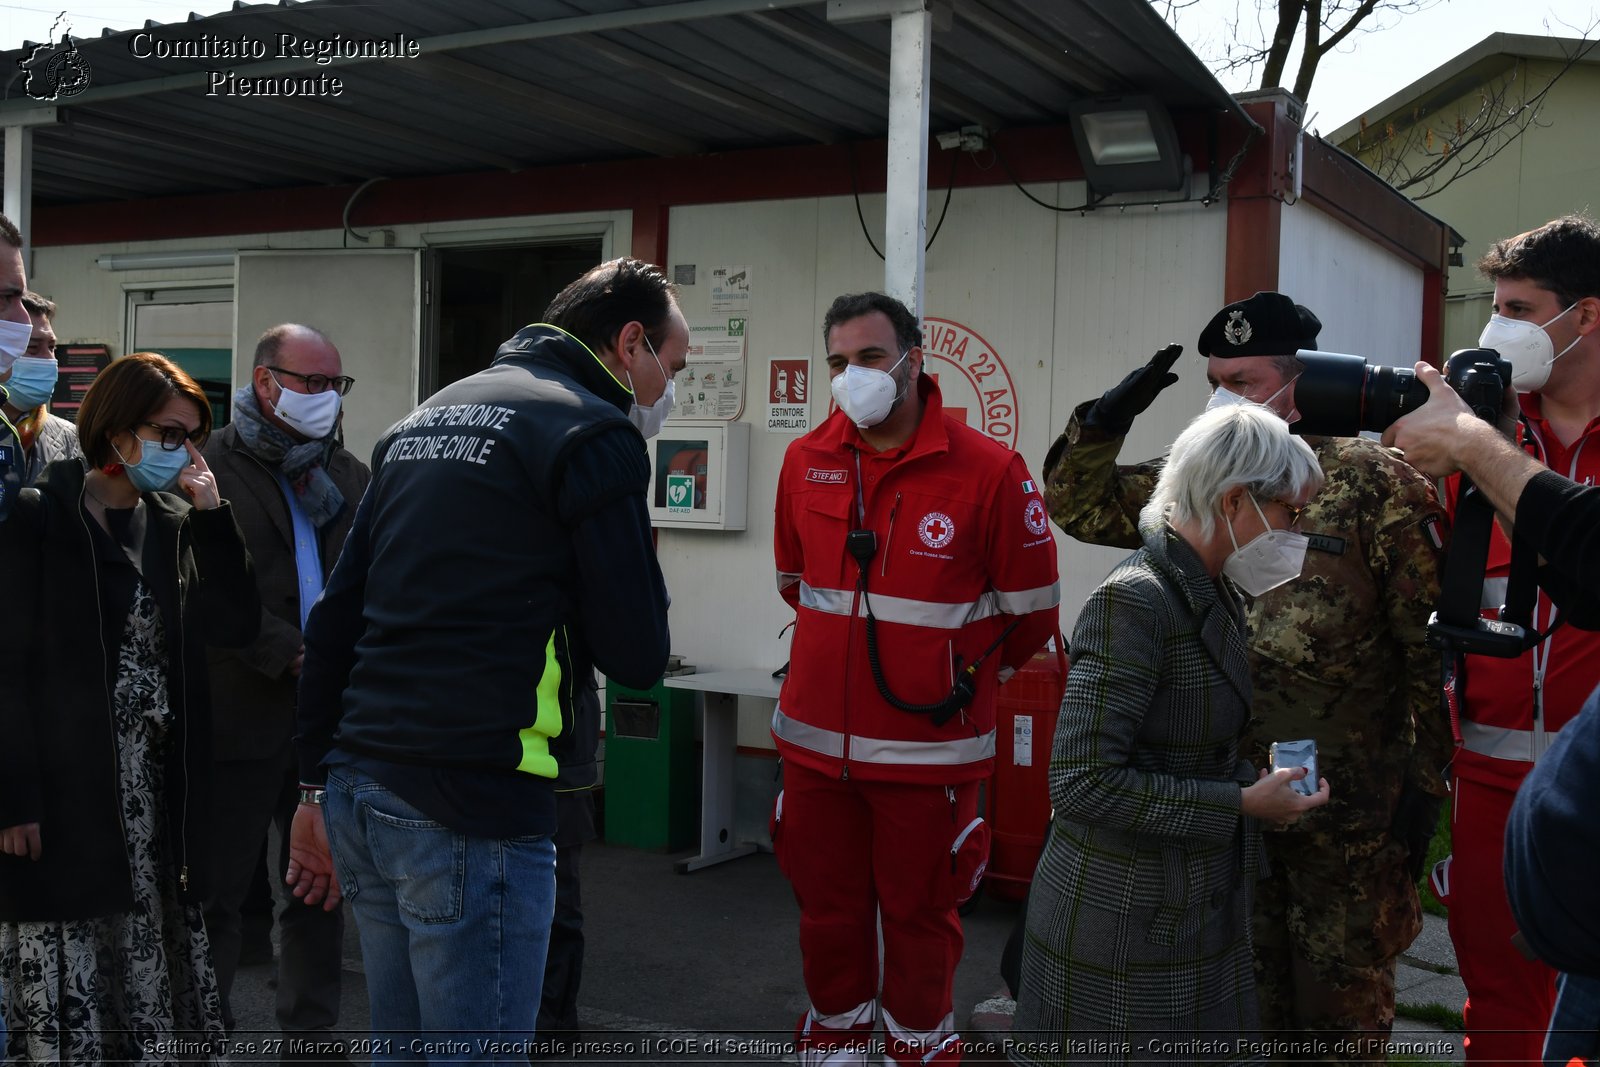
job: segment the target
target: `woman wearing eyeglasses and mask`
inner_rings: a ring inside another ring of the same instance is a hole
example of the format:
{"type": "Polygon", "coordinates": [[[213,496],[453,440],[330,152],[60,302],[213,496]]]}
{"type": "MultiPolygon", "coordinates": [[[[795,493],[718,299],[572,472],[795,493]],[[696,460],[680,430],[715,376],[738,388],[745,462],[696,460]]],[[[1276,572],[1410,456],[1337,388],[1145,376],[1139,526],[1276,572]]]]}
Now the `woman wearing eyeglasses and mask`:
{"type": "Polygon", "coordinates": [[[12,607],[26,622],[0,646],[0,675],[8,689],[0,710],[0,986],[3,990],[8,1062],[146,1061],[155,1042],[194,1038],[153,1058],[213,1060],[224,1034],[202,920],[212,750],[205,644],[245,644],[260,625],[257,593],[239,530],[196,446],[210,430],[210,407],[198,384],[164,356],[141,352],[116,361],[98,375],[82,402],[77,425],[89,470],[75,460],[52,463],[0,528],[0,554],[12,607]]]}
{"type": "Polygon", "coordinates": [[[1177,437],[1140,524],[1143,547],[1119,565],[1086,601],[1072,636],[1073,658],[1051,755],[1049,785],[1055,818],[1030,893],[1011,1057],[1016,1063],[1234,1063],[1266,1059],[1240,1040],[1258,1029],[1250,939],[1251,887],[1258,865],[1260,820],[1287,825],[1329,798],[1325,779],[1309,797],[1292,786],[1306,771],[1257,772],[1239,760],[1239,739],[1250,714],[1251,688],[1241,592],[1256,596],[1297,576],[1306,543],[1291,527],[1323,479],[1314,454],[1273,412],[1251,403],[1201,414],[1177,437]]]}

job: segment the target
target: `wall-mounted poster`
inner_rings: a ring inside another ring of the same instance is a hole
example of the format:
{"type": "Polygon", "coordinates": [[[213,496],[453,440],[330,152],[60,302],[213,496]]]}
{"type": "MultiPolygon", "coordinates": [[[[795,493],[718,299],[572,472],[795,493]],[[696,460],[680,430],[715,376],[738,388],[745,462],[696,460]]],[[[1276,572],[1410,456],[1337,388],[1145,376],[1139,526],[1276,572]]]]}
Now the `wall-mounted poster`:
{"type": "Polygon", "coordinates": [[[735,420],[741,415],[745,400],[746,319],[737,315],[690,319],[690,338],[686,369],[675,378],[675,400],[672,417],[690,419],[712,419],[735,420]]]}
{"type": "Polygon", "coordinates": [[[724,266],[712,268],[710,272],[711,284],[710,310],[714,312],[726,312],[744,314],[749,312],[751,293],[751,268],[747,266],[724,266]]]}
{"type": "Polygon", "coordinates": [[[66,420],[75,421],[83,398],[97,374],[108,366],[111,360],[109,348],[106,344],[64,344],[58,346],[56,351],[59,373],[50,408],[51,413],[66,420]]]}

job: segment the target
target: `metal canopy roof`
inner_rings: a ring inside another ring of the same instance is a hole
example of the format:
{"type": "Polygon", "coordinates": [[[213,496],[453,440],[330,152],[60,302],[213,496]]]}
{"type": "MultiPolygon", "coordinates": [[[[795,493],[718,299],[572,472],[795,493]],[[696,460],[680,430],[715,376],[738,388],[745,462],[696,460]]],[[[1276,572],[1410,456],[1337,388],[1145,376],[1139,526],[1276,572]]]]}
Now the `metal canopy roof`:
{"type": "MultiPolygon", "coordinates": [[[[91,71],[86,90],[50,104],[24,92],[26,48],[4,53],[6,69],[14,71],[0,106],[0,125],[40,121],[39,109],[55,105],[57,121],[32,127],[33,202],[57,204],[313,185],[629,158],[882,138],[888,130],[889,21],[831,22],[829,6],[888,8],[882,0],[403,0],[285,0],[278,4],[237,4],[220,14],[72,40],[91,71]],[[278,34],[306,39],[416,40],[418,58],[344,59],[320,66],[309,58],[279,58],[278,34]],[[209,71],[230,71],[244,78],[342,79],[340,96],[207,96],[209,71]],[[261,42],[265,58],[140,57],[162,42],[261,42]]],[[[1171,108],[1225,111],[1252,123],[1146,0],[955,0],[936,12],[929,128],[936,132],[978,123],[993,130],[1063,122],[1068,103],[1084,96],[1150,92],[1171,108]]],[[[33,57],[34,70],[65,49],[58,45],[33,57]]]]}

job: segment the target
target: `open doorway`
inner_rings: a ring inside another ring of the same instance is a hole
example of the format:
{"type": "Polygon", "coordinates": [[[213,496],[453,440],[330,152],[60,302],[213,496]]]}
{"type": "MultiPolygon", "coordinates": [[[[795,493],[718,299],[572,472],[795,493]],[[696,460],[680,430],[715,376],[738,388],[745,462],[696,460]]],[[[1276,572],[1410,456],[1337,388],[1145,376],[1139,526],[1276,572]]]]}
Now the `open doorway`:
{"type": "Polygon", "coordinates": [[[421,383],[424,397],[451,383],[487,367],[499,346],[524,326],[541,321],[545,309],[556,294],[585,271],[600,262],[603,251],[601,235],[524,246],[444,249],[437,253],[439,303],[437,358],[433,365],[433,380],[421,383]]]}
{"type": "Polygon", "coordinates": [[[126,353],[156,351],[169,357],[196,380],[211,403],[214,426],[220,428],[231,420],[234,290],[229,286],[131,290],[127,292],[126,353]]]}

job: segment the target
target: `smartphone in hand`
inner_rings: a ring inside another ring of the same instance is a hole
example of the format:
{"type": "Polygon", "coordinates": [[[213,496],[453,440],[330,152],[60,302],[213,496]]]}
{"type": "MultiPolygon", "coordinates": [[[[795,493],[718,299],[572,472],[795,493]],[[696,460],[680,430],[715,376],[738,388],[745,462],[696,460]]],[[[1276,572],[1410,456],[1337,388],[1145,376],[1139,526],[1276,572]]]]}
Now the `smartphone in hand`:
{"type": "Polygon", "coordinates": [[[1291,782],[1291,787],[1304,796],[1316,795],[1320,778],[1314,738],[1302,740],[1274,742],[1270,747],[1270,770],[1275,772],[1281,769],[1306,768],[1306,774],[1304,778],[1291,782]]]}

